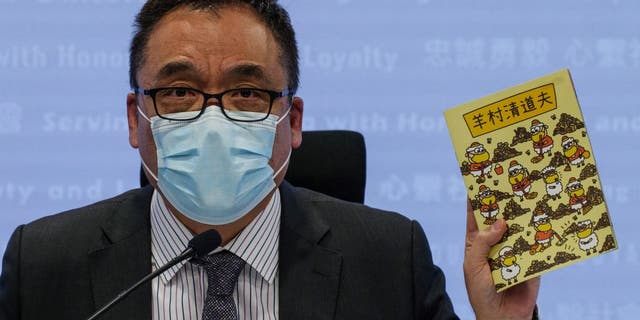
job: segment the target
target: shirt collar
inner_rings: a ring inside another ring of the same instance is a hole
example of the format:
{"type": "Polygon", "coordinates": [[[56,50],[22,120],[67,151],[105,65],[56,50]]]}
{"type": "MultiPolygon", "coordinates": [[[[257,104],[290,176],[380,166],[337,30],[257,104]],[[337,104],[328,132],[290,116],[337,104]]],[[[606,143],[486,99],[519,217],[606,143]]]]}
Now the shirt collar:
{"type": "MultiPolygon", "coordinates": [[[[281,206],[279,189],[276,189],[264,210],[234,238],[222,248],[235,254],[244,260],[247,264],[261,275],[270,285],[274,280],[278,266],[279,248],[279,237],[281,206]]],[[[151,238],[152,262],[156,268],[165,264],[178,255],[186,248],[193,235],[168,209],[158,192],[154,190],[151,202],[151,238]]],[[[182,261],[160,275],[160,277],[166,286],[176,274],[188,261],[182,261]]]]}

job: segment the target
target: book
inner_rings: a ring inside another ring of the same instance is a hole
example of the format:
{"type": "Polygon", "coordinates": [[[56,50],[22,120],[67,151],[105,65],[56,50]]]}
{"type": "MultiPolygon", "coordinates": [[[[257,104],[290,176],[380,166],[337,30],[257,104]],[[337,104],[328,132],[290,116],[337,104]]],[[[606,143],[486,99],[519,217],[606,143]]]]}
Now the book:
{"type": "Polygon", "coordinates": [[[488,258],[496,290],[500,291],[542,274],[617,249],[617,244],[602,188],[592,148],[569,71],[565,69],[447,110],[444,114],[476,221],[481,230],[499,219],[505,219],[508,228],[502,239],[492,247],[488,258]]]}

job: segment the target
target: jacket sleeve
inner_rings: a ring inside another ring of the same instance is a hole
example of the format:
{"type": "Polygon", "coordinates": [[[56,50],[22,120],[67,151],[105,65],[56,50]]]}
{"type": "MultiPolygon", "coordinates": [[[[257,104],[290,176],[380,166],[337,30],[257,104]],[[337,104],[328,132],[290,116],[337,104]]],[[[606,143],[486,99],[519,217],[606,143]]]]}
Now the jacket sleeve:
{"type": "Polygon", "coordinates": [[[412,255],[413,259],[414,289],[414,319],[427,319],[448,320],[459,319],[455,313],[450,299],[446,291],[444,274],[440,268],[434,265],[428,243],[422,227],[415,221],[412,222],[413,250],[412,255]]]}
{"type": "Polygon", "coordinates": [[[19,272],[21,239],[23,226],[19,226],[13,233],[8,243],[4,256],[2,264],[2,273],[0,276],[0,319],[20,319],[19,279],[20,275],[19,272]]]}

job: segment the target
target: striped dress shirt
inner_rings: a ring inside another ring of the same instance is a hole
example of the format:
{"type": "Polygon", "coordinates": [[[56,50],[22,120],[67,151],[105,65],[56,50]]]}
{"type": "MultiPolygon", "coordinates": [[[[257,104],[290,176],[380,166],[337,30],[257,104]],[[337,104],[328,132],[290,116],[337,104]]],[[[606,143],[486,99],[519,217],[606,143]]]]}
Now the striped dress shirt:
{"type": "MultiPolygon", "coordinates": [[[[278,258],[280,218],[281,212],[279,190],[276,190],[266,208],[254,220],[223,248],[242,258],[246,263],[240,274],[233,295],[239,314],[239,319],[278,319],[278,258]]],[[[152,281],[152,315],[154,320],[197,320],[202,318],[202,312],[207,290],[207,275],[203,268],[186,261],[170,268],[152,281]]],[[[187,228],[170,213],[158,193],[154,191],[151,206],[151,233],[152,267],[155,270],[181,253],[193,236],[187,228]]]]}

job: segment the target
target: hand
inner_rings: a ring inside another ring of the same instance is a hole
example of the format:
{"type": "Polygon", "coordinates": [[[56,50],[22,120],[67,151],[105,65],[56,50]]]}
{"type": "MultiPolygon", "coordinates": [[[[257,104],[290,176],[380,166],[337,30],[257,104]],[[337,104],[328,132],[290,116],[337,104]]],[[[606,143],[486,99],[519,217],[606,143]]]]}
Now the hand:
{"type": "Polygon", "coordinates": [[[490,248],[500,240],[506,230],[506,223],[501,219],[496,221],[487,229],[479,232],[470,202],[467,202],[467,225],[465,251],[463,267],[466,287],[469,299],[475,314],[478,320],[491,319],[524,319],[531,320],[535,306],[540,284],[540,278],[532,279],[514,286],[497,294],[491,275],[491,269],[487,259],[490,248]]]}

